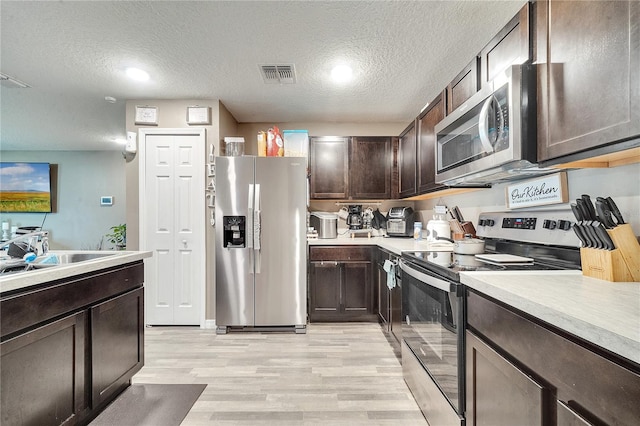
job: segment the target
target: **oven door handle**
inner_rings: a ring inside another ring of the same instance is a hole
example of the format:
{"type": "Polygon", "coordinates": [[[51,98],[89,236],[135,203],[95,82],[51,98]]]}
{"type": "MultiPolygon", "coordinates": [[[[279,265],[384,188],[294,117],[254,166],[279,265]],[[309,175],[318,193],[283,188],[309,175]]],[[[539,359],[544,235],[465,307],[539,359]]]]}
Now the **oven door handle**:
{"type": "Polygon", "coordinates": [[[455,284],[445,280],[440,279],[424,273],[420,272],[413,268],[403,260],[400,260],[399,264],[402,271],[406,273],[417,280],[430,286],[447,292],[455,292],[455,284]]]}

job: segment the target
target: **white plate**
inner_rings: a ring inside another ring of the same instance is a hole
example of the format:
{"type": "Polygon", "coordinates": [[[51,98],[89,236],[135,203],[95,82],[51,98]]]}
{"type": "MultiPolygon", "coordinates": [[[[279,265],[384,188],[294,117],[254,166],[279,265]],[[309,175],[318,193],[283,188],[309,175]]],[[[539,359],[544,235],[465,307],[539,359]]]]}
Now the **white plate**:
{"type": "Polygon", "coordinates": [[[477,254],[476,258],[492,262],[501,263],[518,263],[533,262],[535,259],[531,258],[519,256],[507,254],[477,254]]]}

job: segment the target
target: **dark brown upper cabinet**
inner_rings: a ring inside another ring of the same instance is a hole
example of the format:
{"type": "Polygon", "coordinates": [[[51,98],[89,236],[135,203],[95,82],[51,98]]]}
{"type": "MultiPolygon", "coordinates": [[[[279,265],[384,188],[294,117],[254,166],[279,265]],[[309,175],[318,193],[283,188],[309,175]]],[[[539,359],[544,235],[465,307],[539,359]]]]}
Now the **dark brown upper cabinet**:
{"type": "Polygon", "coordinates": [[[317,199],[347,199],[349,192],[348,182],[349,162],[349,137],[310,137],[310,198],[317,199]]]}
{"type": "Polygon", "coordinates": [[[402,198],[413,196],[417,194],[417,156],[416,123],[414,120],[400,135],[398,151],[399,190],[399,197],[402,198]]]}
{"type": "Polygon", "coordinates": [[[417,120],[417,141],[418,163],[418,194],[430,192],[444,188],[447,186],[435,183],[435,169],[436,163],[435,152],[436,142],[435,125],[445,117],[446,111],[445,92],[443,92],[434,99],[420,115],[417,120]]]}
{"type": "Polygon", "coordinates": [[[310,198],[317,199],[388,199],[392,197],[393,137],[310,137],[310,198]]]}
{"type": "Polygon", "coordinates": [[[476,56],[452,81],[446,88],[447,100],[447,114],[452,112],[461,105],[478,91],[478,59],[476,56]]]}
{"type": "Polygon", "coordinates": [[[532,51],[531,39],[530,35],[531,29],[530,21],[531,11],[531,4],[527,3],[511,20],[487,45],[480,53],[480,75],[481,79],[480,86],[483,87],[511,65],[521,64],[525,63],[531,59],[532,51]]]}
{"type": "Polygon", "coordinates": [[[535,21],[535,57],[537,65],[538,157],[539,161],[550,160],[578,153],[588,156],[588,150],[616,142],[634,138],[640,135],[640,24],[640,1],[599,1],[591,2],[567,1],[541,1],[532,4],[535,21]]]}
{"type": "Polygon", "coordinates": [[[387,199],[391,198],[392,167],[393,163],[392,141],[392,137],[352,137],[351,144],[351,153],[350,160],[351,164],[349,180],[351,197],[355,199],[387,199]]]}

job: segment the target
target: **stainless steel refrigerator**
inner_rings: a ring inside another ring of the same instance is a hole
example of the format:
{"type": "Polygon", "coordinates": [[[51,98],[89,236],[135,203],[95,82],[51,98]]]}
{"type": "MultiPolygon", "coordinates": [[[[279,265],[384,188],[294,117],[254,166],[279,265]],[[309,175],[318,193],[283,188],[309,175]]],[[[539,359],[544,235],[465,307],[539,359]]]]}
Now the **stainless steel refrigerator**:
{"type": "Polygon", "coordinates": [[[237,157],[215,157],[215,219],[216,317],[217,334],[226,333],[230,327],[247,328],[292,327],[299,333],[306,333],[307,304],[306,275],[307,158],[241,156],[237,157]]]}

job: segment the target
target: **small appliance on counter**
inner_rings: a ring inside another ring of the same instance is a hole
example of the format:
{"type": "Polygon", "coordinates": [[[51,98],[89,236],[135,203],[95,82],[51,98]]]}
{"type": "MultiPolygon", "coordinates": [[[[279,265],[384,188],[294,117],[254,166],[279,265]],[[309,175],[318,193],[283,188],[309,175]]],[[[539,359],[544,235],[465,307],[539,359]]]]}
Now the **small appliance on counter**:
{"type": "Polygon", "coordinates": [[[387,215],[387,235],[391,237],[409,237],[413,236],[414,222],[414,210],[410,207],[391,207],[387,215]]]}
{"type": "Polygon", "coordinates": [[[362,212],[362,205],[349,205],[348,210],[348,214],[346,222],[350,230],[358,230],[363,229],[363,224],[364,222],[362,212]]]}
{"type": "Polygon", "coordinates": [[[325,212],[311,212],[309,220],[310,222],[310,226],[314,228],[317,231],[319,239],[328,239],[337,238],[337,224],[338,218],[337,214],[325,212]]]}

